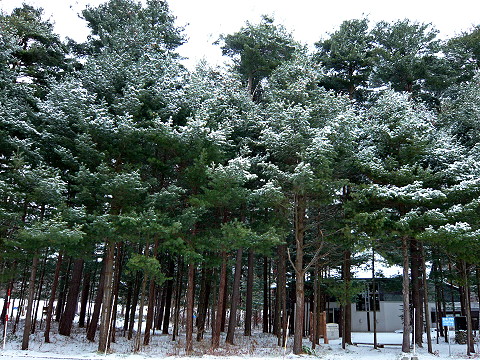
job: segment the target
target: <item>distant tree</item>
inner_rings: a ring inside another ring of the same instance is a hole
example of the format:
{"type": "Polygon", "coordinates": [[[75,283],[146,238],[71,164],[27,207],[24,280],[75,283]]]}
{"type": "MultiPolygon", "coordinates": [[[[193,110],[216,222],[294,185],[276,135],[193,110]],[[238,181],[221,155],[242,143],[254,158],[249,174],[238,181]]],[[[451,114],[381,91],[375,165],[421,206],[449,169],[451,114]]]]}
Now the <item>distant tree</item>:
{"type": "Polygon", "coordinates": [[[442,111],[439,117],[440,126],[447,129],[460,143],[470,149],[476,147],[480,142],[480,93],[479,89],[480,83],[480,74],[478,73],[469,81],[458,85],[452,86],[444,96],[442,107],[442,111]]]}
{"type": "Polygon", "coordinates": [[[237,33],[226,35],[222,35],[219,41],[222,45],[221,47],[223,54],[232,58],[234,63],[234,68],[242,77],[253,99],[259,100],[261,91],[261,81],[270,75],[274,69],[282,63],[292,58],[295,51],[299,48],[299,44],[293,40],[292,36],[283,26],[274,24],[274,19],[263,15],[262,20],[259,24],[252,24],[248,22],[237,33]]]}
{"type": "Polygon", "coordinates": [[[39,8],[35,8],[29,5],[23,4],[23,7],[14,9],[10,15],[1,15],[0,20],[3,24],[11,33],[18,41],[18,45],[14,50],[12,54],[10,65],[12,69],[17,70],[17,81],[22,82],[30,82],[36,85],[36,89],[39,95],[44,95],[46,88],[52,77],[58,79],[71,70],[75,61],[67,58],[68,50],[66,46],[61,41],[59,36],[53,32],[53,25],[48,21],[42,20],[43,9],[39,8]]]}
{"type": "Polygon", "coordinates": [[[436,81],[435,77],[439,67],[439,60],[436,55],[440,50],[440,42],[437,38],[438,31],[430,24],[416,23],[406,19],[390,23],[383,21],[377,23],[371,32],[375,46],[376,60],[372,76],[373,84],[378,86],[389,85],[396,91],[405,91],[415,97],[428,96],[428,82],[436,81]]]}
{"type": "MultiPolygon", "coordinates": [[[[418,288],[420,275],[413,258],[419,255],[417,238],[441,216],[438,209],[444,203],[446,196],[442,189],[442,173],[435,168],[435,164],[443,164],[442,157],[452,161],[450,150],[454,147],[433,125],[435,116],[422,105],[409,100],[407,94],[400,94],[390,91],[380,97],[368,112],[368,119],[365,123],[360,147],[357,156],[366,180],[365,188],[357,190],[355,196],[360,203],[356,218],[357,226],[371,236],[381,239],[391,247],[401,249],[403,271],[404,330],[403,351],[409,352],[410,316],[409,312],[410,298],[409,268],[411,267],[411,276],[413,288],[418,288]]],[[[421,312],[421,302],[418,293],[412,299],[419,315],[421,312]]],[[[415,332],[422,332],[421,320],[415,324],[415,332]]],[[[421,338],[416,338],[417,344],[421,345],[421,338]]]]}
{"type": "Polygon", "coordinates": [[[337,97],[332,93],[317,85],[322,76],[318,66],[313,63],[311,58],[300,55],[294,59],[279,66],[270,77],[265,95],[265,125],[260,138],[268,154],[262,166],[274,184],[278,184],[289,204],[291,223],[290,237],[295,251],[295,257],[289,256],[295,275],[295,296],[296,302],[293,352],[298,355],[303,351],[302,347],[305,293],[305,275],[318,253],[321,246],[321,233],[311,234],[316,227],[311,224],[319,219],[313,210],[315,204],[329,202],[333,193],[332,170],[334,153],[332,143],[336,133],[336,123],[349,118],[345,115],[348,110],[348,99],[344,97],[337,97]],[[306,263],[307,250],[314,243],[315,250],[309,254],[311,260],[306,263]]]}
{"type": "Polygon", "coordinates": [[[471,80],[480,66],[480,25],[477,25],[470,30],[452,38],[445,42],[442,47],[448,66],[449,66],[447,75],[450,83],[458,83],[471,80]]]}
{"type": "Polygon", "coordinates": [[[141,57],[144,52],[170,52],[174,50],[184,42],[181,28],[176,27],[174,23],[175,18],[170,12],[167,2],[160,0],[147,0],[145,6],[134,0],[110,0],[96,7],[87,7],[82,13],[92,33],[88,47],[89,51],[100,51],[106,48],[124,54],[128,53],[137,58],[141,57]]]}
{"type": "Polygon", "coordinates": [[[349,95],[350,99],[357,97],[359,88],[366,88],[368,84],[369,76],[373,69],[373,38],[369,30],[369,21],[365,17],[364,19],[343,21],[338,30],[331,34],[329,38],[320,41],[315,44],[317,50],[315,57],[325,68],[327,73],[322,84],[328,88],[349,95]]]}

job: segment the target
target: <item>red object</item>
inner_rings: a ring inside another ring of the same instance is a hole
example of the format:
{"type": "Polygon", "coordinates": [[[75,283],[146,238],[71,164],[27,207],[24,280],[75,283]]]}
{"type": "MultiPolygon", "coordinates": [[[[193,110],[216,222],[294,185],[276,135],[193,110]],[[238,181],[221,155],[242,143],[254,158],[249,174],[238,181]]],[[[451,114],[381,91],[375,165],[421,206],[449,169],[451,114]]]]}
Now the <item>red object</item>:
{"type": "Polygon", "coordinates": [[[5,320],[7,323],[8,321],[8,315],[6,315],[5,320]]]}

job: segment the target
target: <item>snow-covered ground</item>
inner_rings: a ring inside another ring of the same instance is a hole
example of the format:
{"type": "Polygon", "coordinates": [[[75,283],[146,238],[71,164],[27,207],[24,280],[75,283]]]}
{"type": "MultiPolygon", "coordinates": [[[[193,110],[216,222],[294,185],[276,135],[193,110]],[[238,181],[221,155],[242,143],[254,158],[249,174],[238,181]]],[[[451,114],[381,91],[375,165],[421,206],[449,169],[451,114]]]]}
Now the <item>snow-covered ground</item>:
{"type": "MultiPolygon", "coordinates": [[[[170,335],[155,334],[152,338],[150,345],[143,347],[141,351],[135,354],[132,349],[133,340],[128,341],[119,332],[109,354],[100,354],[96,352],[97,344],[86,341],[83,329],[75,329],[75,333],[70,338],[51,333],[51,344],[46,344],[43,340],[43,330],[31,336],[29,350],[25,351],[20,350],[21,342],[21,332],[14,335],[8,335],[5,349],[0,351],[0,359],[18,360],[33,359],[80,359],[135,360],[168,357],[172,359],[181,357],[181,360],[188,360],[184,351],[184,337],[180,336],[179,342],[172,342],[170,335]]],[[[243,337],[239,328],[234,346],[227,346],[222,342],[221,348],[213,352],[209,350],[210,339],[206,337],[201,343],[194,340],[194,356],[189,358],[197,359],[201,357],[206,360],[236,360],[243,359],[254,360],[267,358],[280,360],[284,358],[293,359],[300,358],[291,353],[292,338],[290,338],[285,354],[283,349],[276,346],[276,340],[272,335],[255,332],[252,337],[243,337]]],[[[403,356],[400,346],[387,346],[376,350],[370,345],[348,346],[346,350],[341,350],[341,339],[317,346],[313,355],[302,355],[301,358],[319,358],[327,360],[400,360],[403,356]]],[[[451,344],[451,357],[449,357],[449,346],[442,339],[436,344],[436,334],[432,331],[434,354],[428,354],[425,348],[415,350],[419,359],[436,359],[440,358],[459,359],[466,359],[466,345],[451,344]]],[[[400,344],[402,340],[402,333],[378,333],[378,344],[400,344]]],[[[373,335],[369,333],[354,333],[352,337],[354,342],[373,343],[373,335]]],[[[303,343],[307,348],[311,349],[311,344],[306,338],[303,343]]],[[[410,359],[413,355],[413,351],[409,354],[404,354],[410,359]]],[[[470,358],[480,358],[478,354],[470,358]]]]}

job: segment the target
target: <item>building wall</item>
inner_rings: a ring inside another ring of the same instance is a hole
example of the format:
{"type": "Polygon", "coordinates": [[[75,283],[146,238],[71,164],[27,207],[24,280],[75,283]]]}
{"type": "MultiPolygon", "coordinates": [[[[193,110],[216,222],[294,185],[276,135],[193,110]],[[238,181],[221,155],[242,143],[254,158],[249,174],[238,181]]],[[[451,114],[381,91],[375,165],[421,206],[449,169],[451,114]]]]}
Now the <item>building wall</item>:
{"type": "MultiPolygon", "coordinates": [[[[380,301],[380,309],[376,312],[377,332],[389,332],[402,329],[403,325],[402,318],[400,317],[402,314],[402,302],[386,302],[380,301]]],[[[357,332],[368,332],[368,321],[370,321],[370,331],[373,331],[373,312],[359,311],[356,310],[356,305],[352,303],[352,331],[357,332]],[[368,315],[369,319],[366,319],[368,315]]]]}
{"type": "MultiPolygon", "coordinates": [[[[402,302],[394,302],[380,301],[380,310],[376,312],[377,328],[377,332],[391,332],[403,329],[403,322],[402,318],[403,312],[403,306],[402,302]]],[[[370,331],[373,331],[373,312],[359,311],[356,310],[356,304],[352,304],[352,332],[368,332],[368,326],[367,313],[370,319],[370,331]]],[[[434,310],[434,304],[430,303],[429,308],[434,310]]]]}

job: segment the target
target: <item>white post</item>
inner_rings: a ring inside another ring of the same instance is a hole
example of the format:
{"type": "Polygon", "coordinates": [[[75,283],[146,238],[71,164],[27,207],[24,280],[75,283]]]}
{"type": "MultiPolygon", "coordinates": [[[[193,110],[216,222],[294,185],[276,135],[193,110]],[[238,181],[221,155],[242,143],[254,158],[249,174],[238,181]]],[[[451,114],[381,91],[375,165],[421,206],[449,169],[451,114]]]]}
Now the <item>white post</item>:
{"type": "Polygon", "coordinates": [[[449,348],[449,356],[451,356],[451,348],[449,332],[450,332],[450,326],[448,326],[447,329],[447,337],[449,348]]]}

